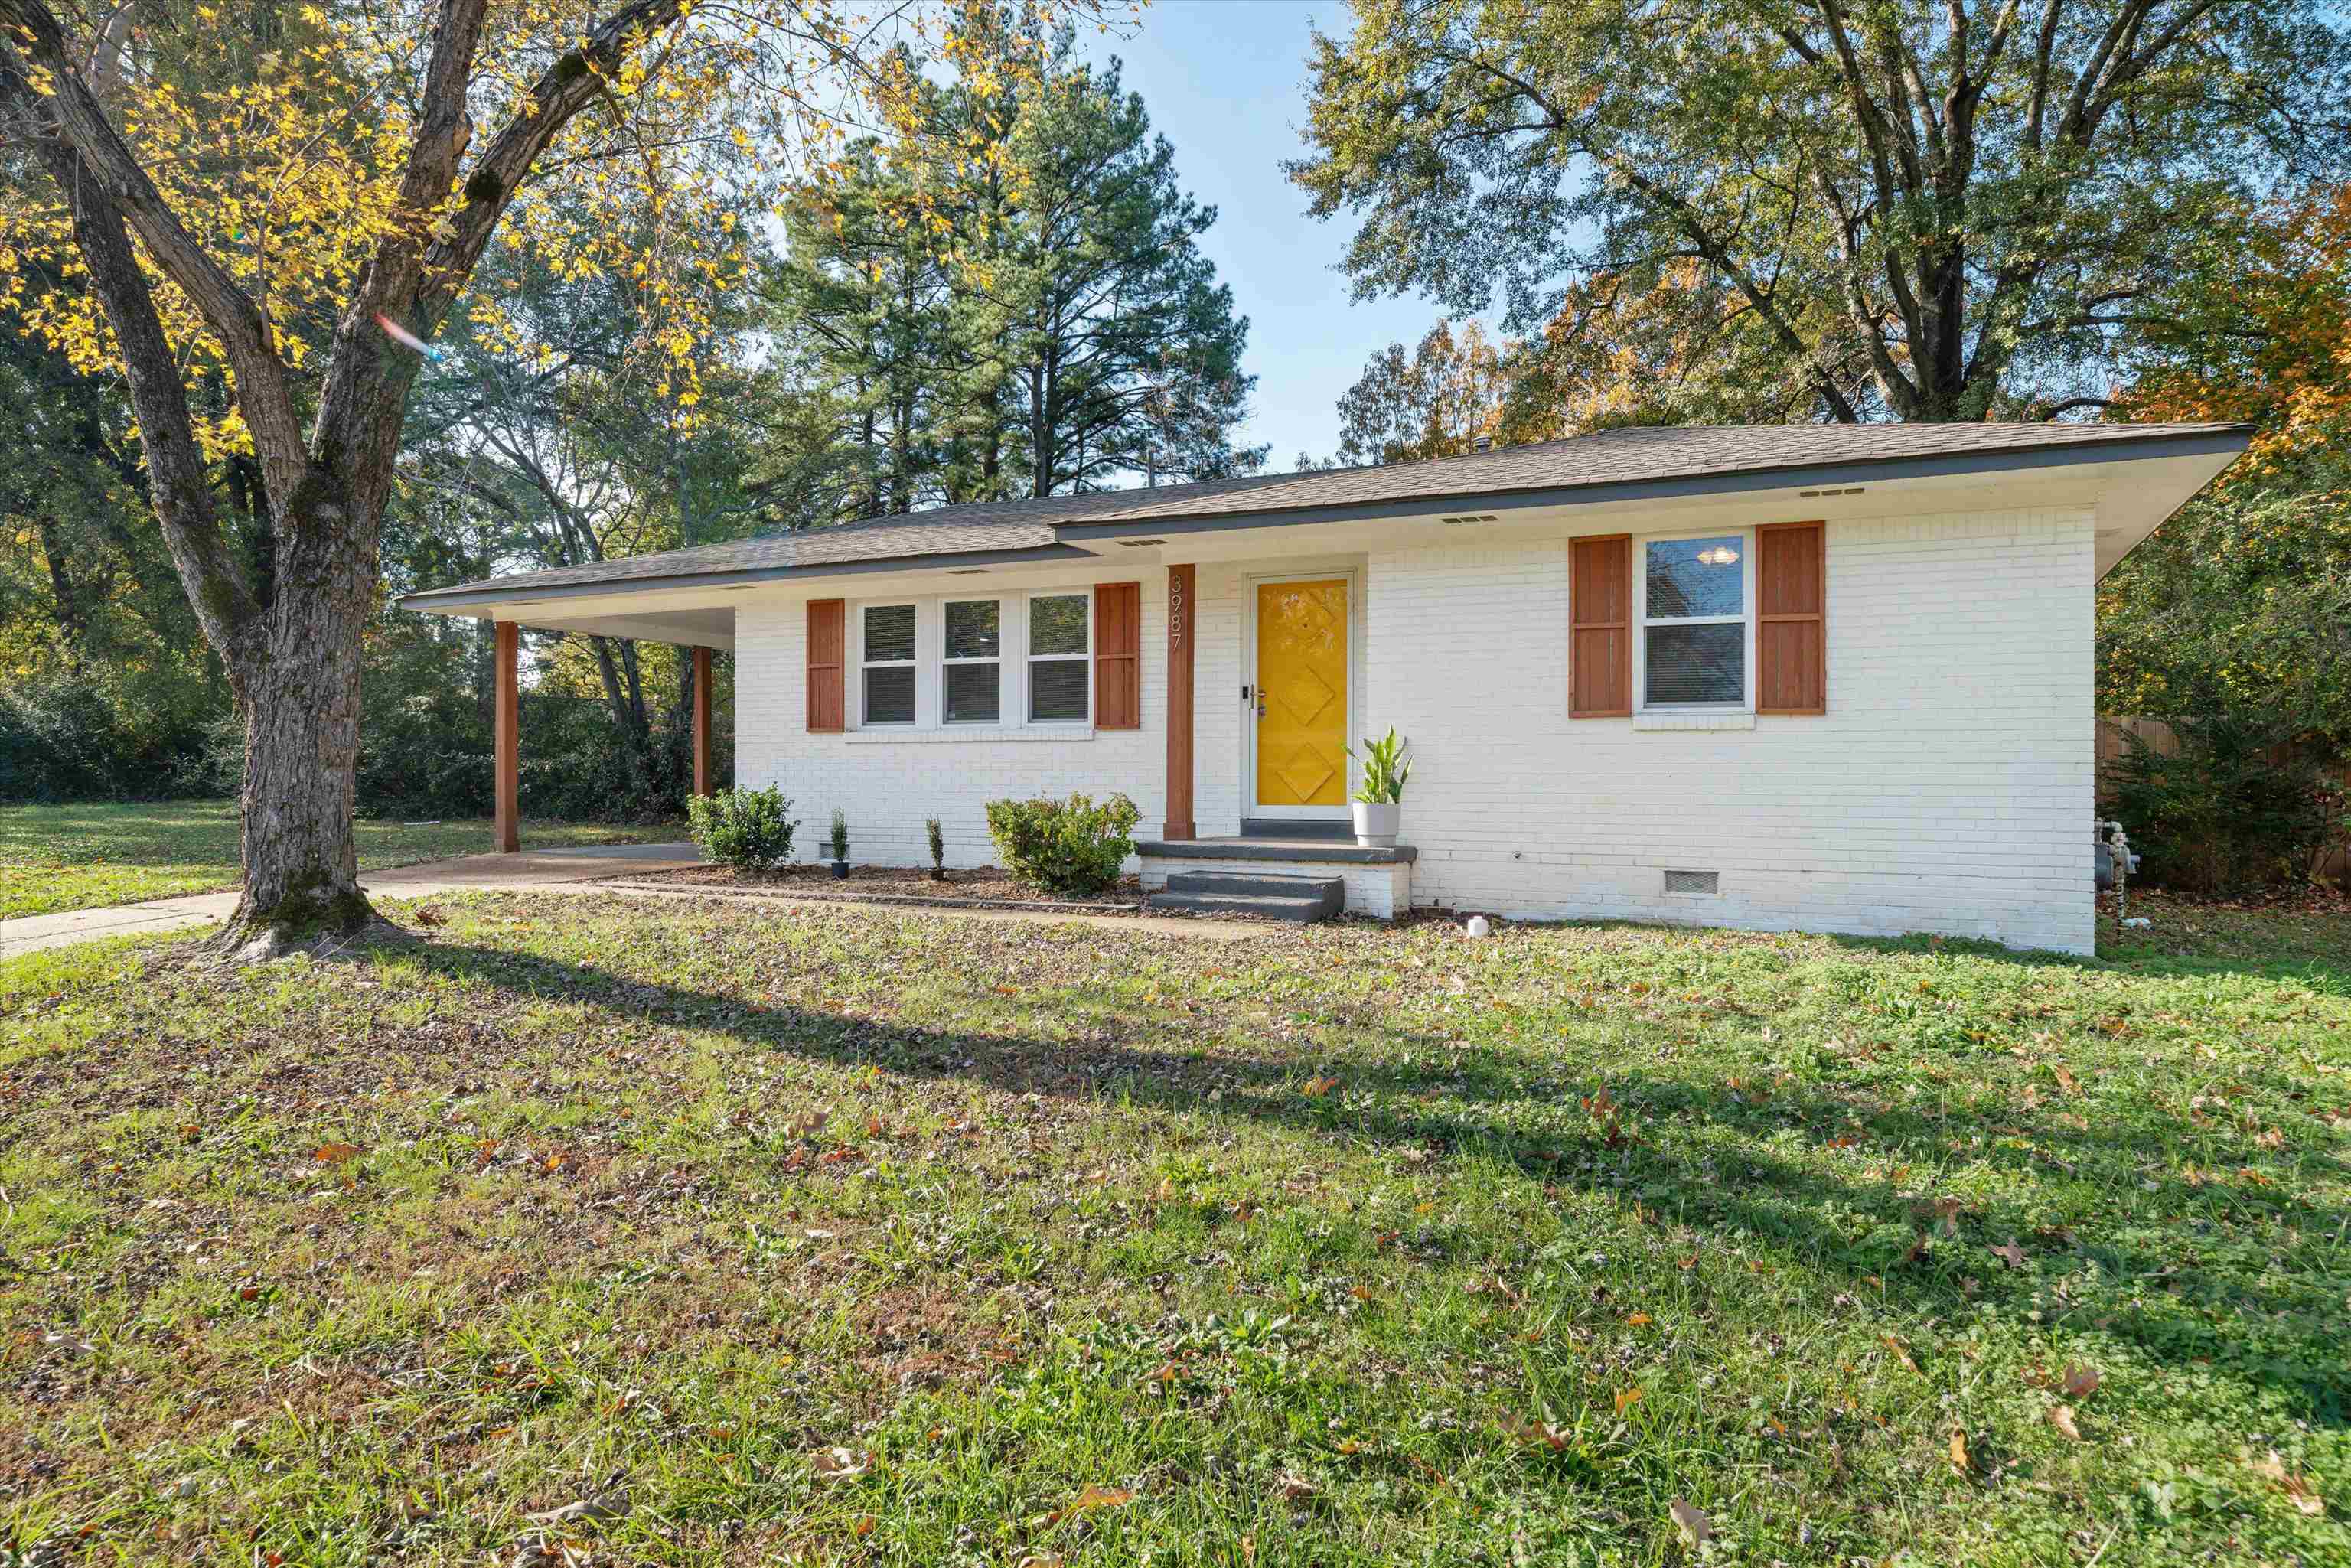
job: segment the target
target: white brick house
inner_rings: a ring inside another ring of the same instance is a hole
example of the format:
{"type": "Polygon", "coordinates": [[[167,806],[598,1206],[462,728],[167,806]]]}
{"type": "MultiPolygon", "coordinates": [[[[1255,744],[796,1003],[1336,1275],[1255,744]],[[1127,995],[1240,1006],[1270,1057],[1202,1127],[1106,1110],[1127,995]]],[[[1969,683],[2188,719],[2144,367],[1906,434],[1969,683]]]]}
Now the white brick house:
{"type": "Polygon", "coordinates": [[[942,820],[951,865],[988,862],[984,802],[1003,796],[1123,791],[1142,807],[1145,884],[1176,869],[1316,869],[1344,879],[1349,907],[1381,915],[1407,902],[1528,918],[1615,918],[1879,935],[1932,932],[2077,953],[2092,948],[2093,594],[2099,577],[2244,447],[2236,426],[1984,425],[1625,430],[1430,463],[959,507],[831,529],[517,576],[412,596],[410,608],[734,650],[737,782],[780,786],[811,824],[844,810],[860,861],[925,862],[924,819],[942,820]],[[1413,759],[1399,852],[1343,842],[1352,771],[1343,746],[1394,727],[1413,759]]]}

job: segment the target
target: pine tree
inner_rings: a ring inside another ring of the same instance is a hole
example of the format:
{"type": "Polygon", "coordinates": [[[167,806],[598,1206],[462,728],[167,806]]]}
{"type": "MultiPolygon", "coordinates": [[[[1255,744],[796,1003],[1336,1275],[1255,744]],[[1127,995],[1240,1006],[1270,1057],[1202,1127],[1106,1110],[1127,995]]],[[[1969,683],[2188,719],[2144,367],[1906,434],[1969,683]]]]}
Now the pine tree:
{"type": "MultiPolygon", "coordinates": [[[[1166,139],[1153,137],[1140,97],[1121,91],[1116,63],[1100,71],[1072,60],[1071,35],[1018,16],[973,9],[963,23],[976,41],[956,83],[932,90],[919,134],[860,143],[827,178],[799,189],[786,215],[786,255],[763,290],[799,384],[830,399],[831,488],[810,509],[811,523],[886,515],[933,504],[1096,489],[1140,476],[1147,484],[1250,470],[1264,455],[1232,446],[1255,381],[1239,371],[1248,326],[1196,242],[1216,215],[1180,191],[1166,139]]],[[[777,465],[808,471],[808,459],[778,453],[777,465]]]]}

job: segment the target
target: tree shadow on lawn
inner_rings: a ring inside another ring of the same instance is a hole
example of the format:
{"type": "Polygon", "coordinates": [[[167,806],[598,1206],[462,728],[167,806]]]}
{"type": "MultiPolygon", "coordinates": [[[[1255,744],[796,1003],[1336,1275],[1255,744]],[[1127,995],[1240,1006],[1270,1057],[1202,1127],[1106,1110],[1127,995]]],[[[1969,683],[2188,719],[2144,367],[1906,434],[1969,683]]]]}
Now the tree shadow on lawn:
{"type": "Polygon", "coordinates": [[[1557,1196],[1576,1188],[1666,1220],[1785,1249],[1797,1262],[1926,1316],[1959,1316],[1989,1301],[2056,1328],[2070,1320],[2130,1339],[2169,1364],[2203,1364],[2278,1389],[2299,1418],[2339,1427],[2351,1417],[2351,1365],[2340,1358],[2344,1278],[2280,1270],[2263,1237],[2259,1258],[2227,1271],[2198,1255],[2210,1227],[2198,1211],[2325,1235],[2340,1218],[2301,1199],[2287,1184],[2297,1162],[2342,1174],[2340,1158],[2294,1149],[2229,1157],[2241,1169],[2267,1166],[2262,1186],[2198,1186],[2179,1171],[2178,1141],[2138,1129],[2066,1121],[2016,1104],[1929,1113],[1802,1085],[1698,1085],[1632,1068],[1559,1066],[1537,1079],[1520,1063],[1478,1062],[1484,1050],[1404,1029],[1349,1027],[1391,1057],[1409,1053],[1428,1066],[1344,1061],[1340,1087],[1316,1096],[1301,1092],[1310,1063],[1155,1042],[1114,1005],[1077,987],[1056,1004],[1082,1009],[1090,1038],[1073,1041],[908,1025],[643,981],[590,967],[437,939],[402,956],[435,973],[539,998],[674,1016],[677,1027],[721,1032],[747,1046],[841,1066],[877,1066],[910,1079],[974,1082],[1002,1092],[1257,1122],[1301,1135],[1361,1139],[1426,1160],[1486,1161],[1557,1196]],[[1989,1163],[2011,1178],[2000,1196],[1938,1207],[1933,1175],[1952,1159],[1989,1163]],[[2162,1220],[2137,1222],[2123,1236],[2074,1233],[2049,1218],[2125,1194],[2162,1220]],[[1522,1134],[1479,1111],[1510,1104],[1583,1109],[1584,1127],[1522,1134]],[[1851,1177],[1826,1173],[1779,1152],[1787,1140],[1856,1166],[1851,1177]],[[2068,1291],[2077,1274],[2090,1281],[2096,1299],[2077,1302],[2068,1291]],[[1456,1107],[1413,1107],[1406,1101],[1441,1092],[1456,1107]],[[2022,1248],[2021,1264],[1991,1249],[2022,1248]]]}
{"type": "Polygon", "coordinates": [[[2051,969],[2089,973],[2106,972],[2147,978],[2241,977],[2259,981],[2301,983],[2318,994],[2351,998],[2351,959],[2321,955],[2262,959],[2168,952],[2152,943],[2132,941],[2102,915],[2099,921],[2097,955],[2094,956],[2039,949],[2011,948],[1993,941],[1950,937],[1927,934],[1888,938],[1821,933],[1822,939],[1842,950],[1879,956],[1968,956],[2023,969],[2051,969]]]}

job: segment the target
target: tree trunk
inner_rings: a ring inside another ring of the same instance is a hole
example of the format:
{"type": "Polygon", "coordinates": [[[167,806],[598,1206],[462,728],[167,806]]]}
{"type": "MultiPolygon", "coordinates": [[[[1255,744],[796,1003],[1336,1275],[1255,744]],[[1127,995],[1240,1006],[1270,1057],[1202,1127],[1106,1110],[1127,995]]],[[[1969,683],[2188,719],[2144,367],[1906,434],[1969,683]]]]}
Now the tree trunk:
{"type": "Polygon", "coordinates": [[[621,740],[623,759],[632,785],[643,796],[653,791],[649,737],[639,683],[632,668],[624,670],[622,661],[633,652],[630,642],[592,635],[590,642],[597,656],[599,672],[612,718],[621,740]]]}
{"type": "Polygon", "coordinates": [[[286,555],[303,591],[278,593],[266,614],[266,645],[240,662],[238,690],[246,727],[246,761],[240,807],[246,880],[242,899],[220,937],[224,949],[241,955],[277,950],[314,937],[355,936],[373,922],[373,913],[358,883],[353,830],[363,634],[373,599],[373,521],[350,518],[336,488],[313,478],[293,498],[308,515],[278,518],[279,536],[298,541],[286,555]]]}

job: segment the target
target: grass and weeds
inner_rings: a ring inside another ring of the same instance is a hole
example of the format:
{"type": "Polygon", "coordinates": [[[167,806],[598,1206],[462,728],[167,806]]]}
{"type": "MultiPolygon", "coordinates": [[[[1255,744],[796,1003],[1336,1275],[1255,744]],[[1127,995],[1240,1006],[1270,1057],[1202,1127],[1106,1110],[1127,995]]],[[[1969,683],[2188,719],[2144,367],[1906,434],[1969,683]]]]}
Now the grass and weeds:
{"type": "MultiPolygon", "coordinates": [[[[0,806],[0,919],[118,904],[235,887],[240,876],[238,808],[233,800],[161,802],[0,806]]],[[[487,820],[455,820],[425,824],[361,820],[354,827],[361,871],[451,856],[486,852],[494,846],[487,820]]],[[[682,828],[525,822],[522,834],[526,849],[678,839],[682,828]]]]}
{"type": "Polygon", "coordinates": [[[2287,936],[2243,912],[2211,947],[2156,929],[2105,963],[2034,958],[1965,945],[1597,926],[1502,931],[1322,927],[1219,944],[1141,930],[478,894],[437,902],[429,944],[350,961],[220,972],[153,965],[154,946],[80,946],[0,963],[0,1544],[47,1563],[1093,1564],[2325,1563],[2351,1556],[2347,996],[2340,933],[2287,936]]]}

